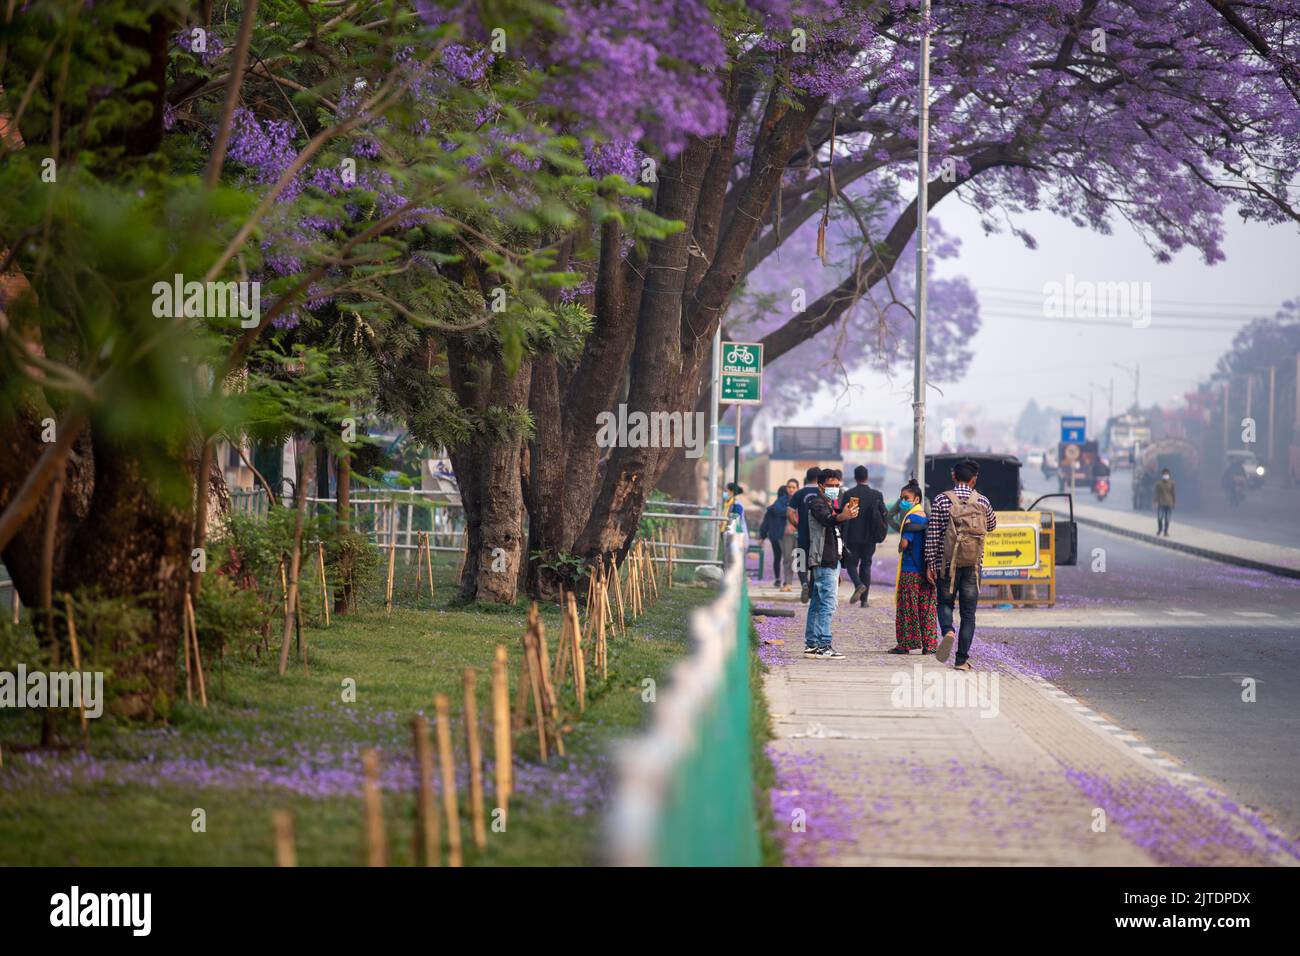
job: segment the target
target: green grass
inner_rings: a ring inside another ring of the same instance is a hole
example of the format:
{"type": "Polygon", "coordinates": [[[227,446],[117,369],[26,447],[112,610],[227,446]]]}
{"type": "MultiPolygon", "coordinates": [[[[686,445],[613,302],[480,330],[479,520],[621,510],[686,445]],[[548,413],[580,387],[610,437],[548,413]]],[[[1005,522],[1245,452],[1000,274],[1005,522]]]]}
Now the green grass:
{"type": "MultiPolygon", "coordinates": [[[[278,677],[272,654],[227,656],[223,681],[216,661],[206,661],[210,708],[179,703],[168,727],[132,728],[104,719],[93,724],[88,755],[17,752],[38,738],[38,715],[23,710],[0,713],[5,762],[0,774],[0,864],[83,865],[257,865],[273,863],[272,810],[294,810],[300,865],[357,865],[365,860],[361,801],[356,787],[362,749],[377,747],[385,770],[384,810],[391,863],[412,863],[411,717],[420,711],[432,720],[434,693],[446,693],[452,700],[452,732],[459,767],[465,764],[462,669],[476,667],[484,756],[491,760],[490,669],[495,645],[504,644],[510,653],[512,703],[527,605],[488,610],[453,607],[453,570],[436,567],[437,597],[417,599],[407,590],[391,616],[376,606],[306,631],[309,667],[293,656],[287,676],[278,677]],[[356,681],[355,703],[341,700],[346,679],[356,681]],[[192,830],[196,807],[206,814],[206,833],[192,830]]],[[[610,637],[610,680],[603,682],[589,670],[587,711],[578,719],[571,692],[563,695],[571,729],[565,736],[567,755],[540,766],[532,728],[514,735],[520,792],[511,802],[506,832],[489,832],[486,850],[476,852],[470,839],[467,787],[460,786],[462,836],[468,865],[561,865],[599,862],[602,818],[614,772],[608,754],[611,741],[638,731],[647,717],[640,684],[646,677],[664,683],[673,662],[685,652],[687,613],[714,596],[712,588],[681,586],[665,591],[623,638],[610,637]]],[[[543,612],[553,655],[560,624],[556,608],[543,612]]],[[[74,716],[62,725],[65,736],[76,737],[74,716]]],[[[493,787],[489,773],[485,802],[491,814],[493,787]]]]}
{"type": "Polygon", "coordinates": [[[783,864],[783,854],[776,832],[776,824],[769,795],[776,785],[775,769],[768,755],[766,746],[774,737],[769,709],[763,686],[763,677],[768,669],[756,651],[760,638],[751,620],[749,624],[750,664],[749,668],[751,700],[750,729],[752,742],[752,766],[756,820],[759,834],[761,862],[765,866],[779,866],[783,864]]]}

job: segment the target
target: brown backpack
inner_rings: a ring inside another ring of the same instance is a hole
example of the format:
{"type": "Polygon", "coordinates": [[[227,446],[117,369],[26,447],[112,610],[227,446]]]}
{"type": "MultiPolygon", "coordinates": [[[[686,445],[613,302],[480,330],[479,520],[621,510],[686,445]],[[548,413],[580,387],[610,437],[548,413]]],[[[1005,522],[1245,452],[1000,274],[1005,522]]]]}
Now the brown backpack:
{"type": "Polygon", "coordinates": [[[951,588],[955,588],[955,572],[957,568],[974,567],[978,570],[981,566],[987,527],[987,518],[983,505],[974,493],[962,500],[953,490],[944,494],[950,502],[949,524],[944,537],[943,566],[951,588]]]}

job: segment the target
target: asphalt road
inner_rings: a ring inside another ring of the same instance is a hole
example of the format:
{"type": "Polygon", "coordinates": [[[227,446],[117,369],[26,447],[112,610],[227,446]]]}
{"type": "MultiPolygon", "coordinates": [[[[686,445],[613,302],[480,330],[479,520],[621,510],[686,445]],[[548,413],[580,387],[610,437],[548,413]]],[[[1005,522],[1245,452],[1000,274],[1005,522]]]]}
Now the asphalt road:
{"type": "Polygon", "coordinates": [[[1204,779],[1258,811],[1294,840],[1300,837],[1300,581],[1205,560],[1091,528],[1080,527],[1081,567],[1059,569],[1058,606],[1048,609],[980,610],[974,657],[977,666],[1005,658],[1044,676],[1204,779]],[[1254,680],[1256,702],[1243,702],[1243,680],[1254,680]],[[1095,548],[1102,548],[1105,571],[1093,570],[1095,548]]]}
{"type": "MultiPolygon", "coordinates": [[[[1173,522],[1246,537],[1273,544],[1300,546],[1300,488],[1283,487],[1271,484],[1248,492],[1246,501],[1234,509],[1221,492],[1217,475],[1202,488],[1201,507],[1180,506],[1174,510],[1173,522]]],[[[1138,521],[1138,526],[1155,530],[1155,512],[1151,510],[1136,512],[1132,509],[1132,472],[1127,470],[1113,471],[1111,492],[1104,502],[1099,502],[1088,488],[1075,489],[1080,502],[1115,511],[1116,516],[1138,521]]],[[[1041,470],[1024,467],[1022,471],[1022,483],[1027,493],[1057,491],[1056,478],[1043,478],[1041,470]]]]}

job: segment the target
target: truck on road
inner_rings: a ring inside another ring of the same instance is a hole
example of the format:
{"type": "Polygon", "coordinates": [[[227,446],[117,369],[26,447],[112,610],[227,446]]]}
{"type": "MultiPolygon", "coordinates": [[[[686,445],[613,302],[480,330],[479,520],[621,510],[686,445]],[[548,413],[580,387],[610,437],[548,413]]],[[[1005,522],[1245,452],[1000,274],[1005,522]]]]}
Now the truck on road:
{"type": "Polygon", "coordinates": [[[1147,510],[1153,507],[1153,489],[1162,471],[1168,468],[1174,481],[1179,507],[1199,508],[1201,490],[1200,457],[1194,445],[1183,439],[1167,438],[1143,446],[1134,464],[1132,485],[1134,510],[1147,510]]]}

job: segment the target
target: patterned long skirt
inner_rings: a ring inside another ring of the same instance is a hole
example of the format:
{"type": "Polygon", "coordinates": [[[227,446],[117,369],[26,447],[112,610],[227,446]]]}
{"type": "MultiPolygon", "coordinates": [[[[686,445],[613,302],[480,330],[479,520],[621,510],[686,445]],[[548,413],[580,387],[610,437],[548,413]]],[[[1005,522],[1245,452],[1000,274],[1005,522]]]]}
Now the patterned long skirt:
{"type": "Polygon", "coordinates": [[[905,572],[900,575],[896,598],[896,639],[899,647],[907,649],[922,649],[934,651],[937,643],[936,590],[921,574],[905,572]]]}

